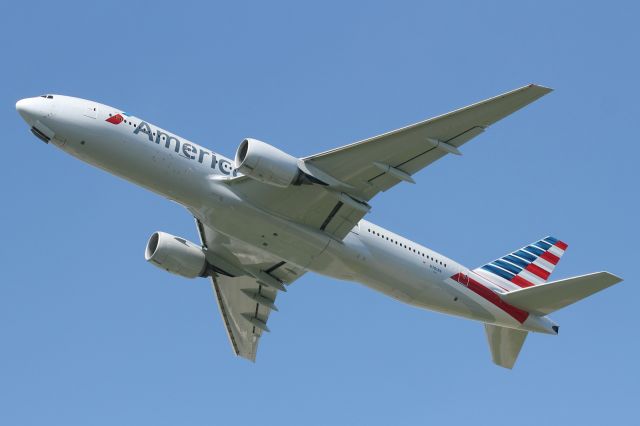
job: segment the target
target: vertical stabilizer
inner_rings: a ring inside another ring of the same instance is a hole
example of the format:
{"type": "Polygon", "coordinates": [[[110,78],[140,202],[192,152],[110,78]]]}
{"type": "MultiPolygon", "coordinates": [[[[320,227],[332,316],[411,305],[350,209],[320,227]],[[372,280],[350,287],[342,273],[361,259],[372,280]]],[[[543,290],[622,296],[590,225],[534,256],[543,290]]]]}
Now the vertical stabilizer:
{"type": "Polygon", "coordinates": [[[546,283],[568,246],[567,244],[553,237],[548,236],[491,262],[476,269],[474,271],[500,286],[507,291],[513,291],[546,283]]]}
{"type": "Polygon", "coordinates": [[[528,333],[529,332],[489,324],[485,324],[485,329],[492,356],[493,362],[498,365],[510,369],[513,367],[528,333]]]}

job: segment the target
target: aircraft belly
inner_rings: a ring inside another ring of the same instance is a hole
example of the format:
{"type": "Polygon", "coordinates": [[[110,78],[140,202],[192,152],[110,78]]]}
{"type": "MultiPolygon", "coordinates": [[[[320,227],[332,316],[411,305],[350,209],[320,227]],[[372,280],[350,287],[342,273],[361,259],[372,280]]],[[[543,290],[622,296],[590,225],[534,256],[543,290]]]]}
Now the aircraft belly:
{"type": "Polygon", "coordinates": [[[352,232],[345,239],[342,244],[332,241],[324,252],[314,260],[309,269],[322,274],[345,280],[357,282],[400,301],[418,307],[456,316],[487,322],[508,321],[466,288],[460,288],[449,280],[449,272],[437,273],[427,267],[420,257],[407,256],[402,252],[395,252],[377,244],[375,240],[366,241],[366,235],[362,236],[352,232]]]}
{"type": "Polygon", "coordinates": [[[224,185],[217,184],[213,186],[214,196],[208,201],[212,203],[203,208],[196,209],[196,214],[200,220],[220,232],[273,255],[302,268],[307,269],[312,262],[328,245],[330,238],[321,232],[269,214],[252,206],[225,189],[224,185]]]}
{"type": "Polygon", "coordinates": [[[391,250],[359,234],[356,227],[342,241],[338,241],[319,231],[267,213],[251,205],[229,190],[226,185],[217,183],[211,187],[212,194],[208,199],[210,204],[205,208],[192,210],[197,217],[209,226],[237,241],[228,247],[239,257],[245,257],[247,265],[251,264],[252,253],[262,252],[281,259],[298,267],[342,280],[357,282],[407,304],[447,314],[510,327],[519,327],[507,314],[459,283],[449,277],[462,270],[461,266],[454,263],[447,268],[434,270],[419,256],[401,251],[391,250]]]}
{"type": "Polygon", "coordinates": [[[494,322],[496,318],[490,307],[485,306],[480,299],[478,301],[474,295],[452,286],[444,284],[443,290],[448,296],[436,307],[430,308],[442,313],[464,317],[470,319],[486,322],[494,322]]]}
{"type": "Polygon", "coordinates": [[[313,271],[339,279],[357,282],[405,303],[422,307],[429,307],[428,305],[436,305],[443,295],[440,289],[427,279],[423,265],[406,257],[398,256],[374,245],[366,244],[360,235],[352,231],[341,243],[332,240],[327,248],[309,267],[313,271]]]}

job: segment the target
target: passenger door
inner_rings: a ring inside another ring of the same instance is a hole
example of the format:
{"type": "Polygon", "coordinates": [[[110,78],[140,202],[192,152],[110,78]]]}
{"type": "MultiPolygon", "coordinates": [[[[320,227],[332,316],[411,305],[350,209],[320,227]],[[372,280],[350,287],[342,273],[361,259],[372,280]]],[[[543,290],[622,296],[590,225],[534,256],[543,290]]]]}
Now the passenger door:
{"type": "Polygon", "coordinates": [[[468,287],[469,283],[469,274],[468,276],[469,271],[465,271],[458,274],[458,282],[462,284],[467,287],[468,287]]]}

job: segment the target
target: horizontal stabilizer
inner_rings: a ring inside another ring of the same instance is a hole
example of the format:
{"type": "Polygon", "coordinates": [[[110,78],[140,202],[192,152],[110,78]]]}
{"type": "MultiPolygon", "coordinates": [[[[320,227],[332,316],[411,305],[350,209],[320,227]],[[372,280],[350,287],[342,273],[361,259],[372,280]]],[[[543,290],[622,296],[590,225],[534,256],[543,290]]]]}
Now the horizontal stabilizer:
{"type": "Polygon", "coordinates": [[[574,303],[599,291],[618,283],[622,281],[622,279],[608,272],[597,272],[590,274],[559,280],[536,286],[523,289],[499,295],[503,300],[508,303],[519,308],[538,315],[546,315],[564,307],[574,303]]]}
{"type": "Polygon", "coordinates": [[[489,324],[485,324],[485,329],[492,356],[493,362],[498,365],[510,369],[513,367],[528,333],[525,331],[508,328],[489,324]]]}

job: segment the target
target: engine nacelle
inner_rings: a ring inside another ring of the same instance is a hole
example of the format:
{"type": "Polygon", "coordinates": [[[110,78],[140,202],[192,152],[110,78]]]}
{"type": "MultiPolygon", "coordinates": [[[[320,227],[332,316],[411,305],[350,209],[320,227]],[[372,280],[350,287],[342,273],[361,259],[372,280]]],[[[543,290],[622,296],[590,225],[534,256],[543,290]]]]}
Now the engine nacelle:
{"type": "Polygon", "coordinates": [[[240,172],[254,179],[264,183],[280,187],[287,187],[297,181],[301,177],[301,172],[298,167],[298,160],[294,157],[270,145],[255,139],[247,138],[241,142],[236,152],[235,161],[235,166],[240,172]]]}
{"type": "Polygon", "coordinates": [[[202,277],[208,276],[209,270],[209,266],[206,259],[204,250],[199,246],[185,239],[162,232],[156,232],[150,237],[145,250],[145,259],[160,268],[174,274],[189,278],[202,277]]]}

